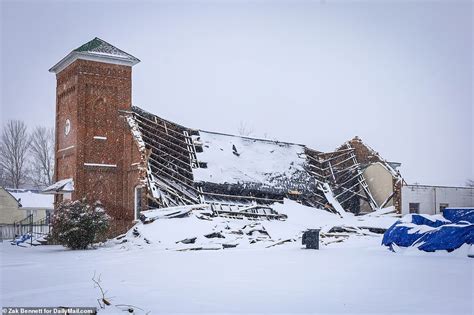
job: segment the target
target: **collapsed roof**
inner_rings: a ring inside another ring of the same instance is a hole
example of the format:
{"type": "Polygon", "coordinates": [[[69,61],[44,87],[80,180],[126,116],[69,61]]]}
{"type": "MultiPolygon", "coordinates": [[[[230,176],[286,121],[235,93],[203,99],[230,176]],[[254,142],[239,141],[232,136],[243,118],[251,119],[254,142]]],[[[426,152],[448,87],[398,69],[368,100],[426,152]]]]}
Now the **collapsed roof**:
{"type": "MultiPolygon", "coordinates": [[[[148,189],[148,203],[150,207],[165,207],[190,204],[207,203],[218,206],[221,211],[233,211],[233,207],[244,207],[250,204],[269,204],[289,198],[309,206],[327,209],[336,212],[347,210],[358,213],[362,200],[368,203],[372,210],[382,207],[373,197],[363,175],[363,169],[372,163],[381,163],[393,177],[395,182],[401,181],[400,174],[376,152],[366,145],[357,137],[345,143],[333,152],[320,152],[299,144],[231,135],[188,128],[161,118],[137,107],[132,107],[132,112],[128,113],[127,119],[136,143],[141,152],[146,175],[145,181],[148,189]]],[[[393,197],[394,193],[385,203],[393,197]]]]}

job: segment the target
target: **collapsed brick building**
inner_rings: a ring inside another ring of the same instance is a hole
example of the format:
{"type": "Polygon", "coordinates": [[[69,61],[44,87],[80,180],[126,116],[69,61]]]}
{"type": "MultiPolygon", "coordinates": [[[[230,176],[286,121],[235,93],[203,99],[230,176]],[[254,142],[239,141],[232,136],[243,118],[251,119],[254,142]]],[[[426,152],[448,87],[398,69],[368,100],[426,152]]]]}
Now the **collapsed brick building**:
{"type": "Polygon", "coordinates": [[[57,77],[56,108],[55,183],[44,191],[56,194],[55,203],[70,199],[100,200],[119,228],[127,228],[138,218],[141,210],[192,204],[206,203],[219,215],[279,217],[271,208],[271,204],[290,198],[308,206],[327,209],[334,212],[349,211],[358,214],[393,205],[400,212],[402,179],[396,168],[400,165],[387,161],[356,137],[331,152],[321,152],[300,144],[231,135],[189,128],[161,118],[131,104],[132,68],[140,60],[97,37],[70,53],[49,70],[57,77]]]}

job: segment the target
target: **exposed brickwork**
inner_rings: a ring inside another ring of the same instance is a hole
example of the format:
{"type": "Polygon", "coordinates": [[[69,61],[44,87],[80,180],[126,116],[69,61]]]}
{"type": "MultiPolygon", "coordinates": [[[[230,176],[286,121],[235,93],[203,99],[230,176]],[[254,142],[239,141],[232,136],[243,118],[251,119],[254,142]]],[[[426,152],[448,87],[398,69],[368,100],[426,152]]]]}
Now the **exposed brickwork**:
{"type": "Polygon", "coordinates": [[[57,180],[73,177],[75,186],[75,190],[72,195],[72,199],[80,199],[85,197],[90,201],[100,200],[104,205],[107,211],[114,219],[113,230],[118,233],[130,226],[134,219],[134,187],[140,184],[140,154],[133,140],[126,122],[120,111],[131,111],[131,67],[84,60],[77,60],[57,74],[56,137],[56,164],[55,175],[57,180]],[[65,125],[68,118],[71,126],[69,134],[65,135],[65,125]]]}
{"type": "Polygon", "coordinates": [[[393,201],[393,205],[398,213],[401,214],[402,212],[402,192],[403,180],[401,180],[394,178],[393,181],[394,192],[393,201]]]}
{"type": "Polygon", "coordinates": [[[383,161],[378,154],[378,153],[369,148],[362,142],[360,138],[356,137],[349,141],[350,147],[354,148],[354,152],[356,156],[358,162],[362,164],[368,164],[372,163],[381,162],[383,161]]]}
{"type": "MultiPolygon", "coordinates": [[[[379,153],[375,151],[366,145],[360,138],[356,136],[348,142],[350,146],[354,149],[354,153],[358,162],[363,165],[366,165],[379,162],[383,164],[387,162],[380,157],[379,153]]],[[[394,207],[398,213],[401,213],[401,192],[402,182],[401,178],[393,177],[393,188],[394,194],[392,198],[394,207]]],[[[347,148],[347,146],[343,145],[336,150],[343,150],[347,148]]]]}

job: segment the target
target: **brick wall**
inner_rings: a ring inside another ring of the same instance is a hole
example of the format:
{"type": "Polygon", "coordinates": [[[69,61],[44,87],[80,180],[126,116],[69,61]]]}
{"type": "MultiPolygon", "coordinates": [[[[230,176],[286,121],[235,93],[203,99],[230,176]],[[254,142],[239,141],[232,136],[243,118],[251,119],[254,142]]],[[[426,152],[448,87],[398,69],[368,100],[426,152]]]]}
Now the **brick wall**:
{"type": "MultiPolygon", "coordinates": [[[[57,74],[56,138],[56,167],[55,172],[56,180],[74,178],[75,190],[72,196],[72,200],[86,198],[91,202],[98,200],[102,202],[107,211],[115,220],[114,226],[123,226],[116,231],[126,229],[134,219],[134,187],[140,184],[140,171],[138,165],[140,161],[140,155],[130,133],[127,123],[120,111],[131,111],[131,67],[84,60],[77,60],[57,74]],[[70,123],[70,130],[67,135],[64,128],[68,119],[70,123]]],[[[59,196],[56,201],[60,202],[59,196]]]]}

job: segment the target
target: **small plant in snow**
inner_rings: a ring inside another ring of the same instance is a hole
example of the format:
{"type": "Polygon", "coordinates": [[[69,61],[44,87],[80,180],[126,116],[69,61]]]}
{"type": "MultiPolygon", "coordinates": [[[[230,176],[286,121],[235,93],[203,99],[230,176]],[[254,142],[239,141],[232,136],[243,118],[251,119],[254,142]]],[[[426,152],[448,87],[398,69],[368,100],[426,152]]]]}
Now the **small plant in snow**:
{"type": "MultiPolygon", "coordinates": [[[[105,309],[108,306],[114,305],[111,302],[111,298],[106,297],[107,291],[104,290],[101,284],[101,276],[100,274],[97,278],[95,271],[92,280],[94,283],[94,287],[99,289],[100,291],[101,296],[97,300],[98,303],[101,309],[105,309]]],[[[150,311],[146,311],[143,309],[137,306],[129,304],[115,304],[116,308],[123,312],[127,312],[130,314],[136,314],[136,311],[141,314],[141,313],[145,313],[146,315],[150,314],[150,311]]]]}
{"type": "Polygon", "coordinates": [[[85,200],[70,201],[62,203],[55,212],[52,219],[52,238],[62,245],[72,249],[85,249],[94,243],[104,240],[109,226],[110,217],[106,213],[101,204],[97,202],[93,205],[88,204],[85,200]]]}

